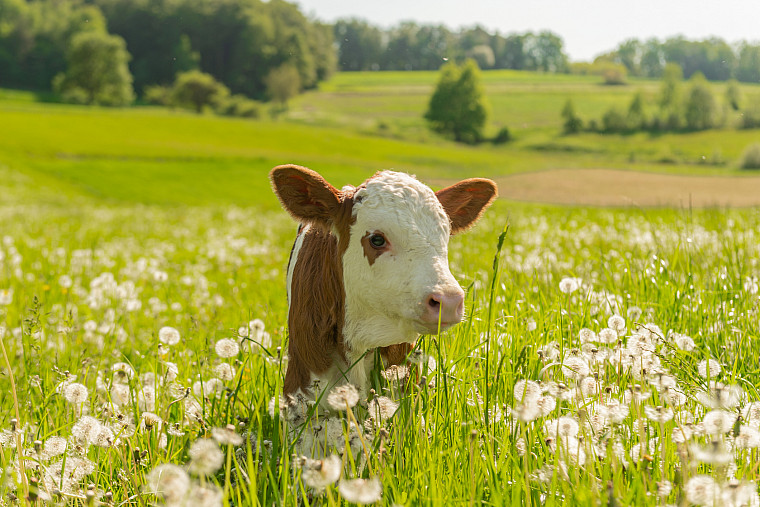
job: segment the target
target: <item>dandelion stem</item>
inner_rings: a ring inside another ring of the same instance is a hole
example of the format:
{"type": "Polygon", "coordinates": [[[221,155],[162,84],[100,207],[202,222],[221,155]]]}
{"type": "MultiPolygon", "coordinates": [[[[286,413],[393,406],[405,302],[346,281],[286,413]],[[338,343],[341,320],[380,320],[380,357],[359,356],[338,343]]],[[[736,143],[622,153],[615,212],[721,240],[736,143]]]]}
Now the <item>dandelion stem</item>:
{"type": "MultiPolygon", "coordinates": [[[[9,378],[11,385],[11,391],[17,423],[19,428],[23,428],[22,420],[20,415],[17,392],[14,375],[8,357],[3,338],[0,338],[0,347],[2,351],[9,378]]],[[[15,432],[17,455],[18,455],[19,469],[22,483],[24,490],[24,495],[28,496],[29,491],[27,477],[26,477],[24,461],[22,454],[22,440],[19,432],[15,432]]]]}

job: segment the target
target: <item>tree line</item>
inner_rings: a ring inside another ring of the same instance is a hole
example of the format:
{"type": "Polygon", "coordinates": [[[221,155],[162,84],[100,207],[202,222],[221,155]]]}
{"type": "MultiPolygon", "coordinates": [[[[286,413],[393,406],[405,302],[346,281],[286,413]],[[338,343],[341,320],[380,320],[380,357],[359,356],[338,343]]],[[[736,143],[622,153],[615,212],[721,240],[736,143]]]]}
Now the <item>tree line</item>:
{"type": "Polygon", "coordinates": [[[684,77],[688,79],[699,72],[709,81],[725,81],[733,79],[743,82],[760,83],[760,44],[752,44],[745,41],[732,45],[720,38],[715,37],[702,40],[689,40],[681,36],[661,41],[655,38],[644,41],[630,39],[621,43],[612,51],[597,57],[596,62],[613,62],[624,66],[629,75],[653,78],[662,77],[668,64],[677,64],[682,70],[684,77]]]}
{"type": "MultiPolygon", "coordinates": [[[[165,101],[172,97],[197,104],[201,96],[212,96],[220,109],[253,111],[253,106],[242,99],[284,101],[294,93],[312,88],[335,71],[384,70],[437,70],[448,61],[474,60],[481,69],[509,69],[551,72],[587,72],[583,65],[569,63],[560,37],[552,32],[502,34],[475,27],[453,31],[444,26],[406,22],[385,30],[359,19],[345,19],[329,25],[306,17],[295,4],[279,0],[0,0],[0,86],[53,92],[73,102],[127,104],[137,96],[165,101]],[[179,76],[192,70],[193,90],[183,92],[171,89],[179,76]]],[[[604,71],[608,83],[622,82],[620,68],[635,76],[661,77],[668,62],[679,65],[687,79],[698,72],[710,80],[734,79],[760,83],[760,46],[743,43],[732,47],[720,39],[691,41],[678,37],[663,42],[630,40],[598,58],[593,71],[604,71]]]]}
{"type": "Polygon", "coordinates": [[[359,19],[338,20],[334,26],[334,34],[338,49],[338,68],[343,71],[384,70],[437,70],[447,61],[463,61],[468,58],[475,60],[481,69],[507,69],[564,72],[568,70],[568,58],[564,51],[562,39],[556,34],[548,32],[502,35],[498,33],[490,33],[480,26],[453,31],[442,25],[421,25],[411,22],[404,22],[393,28],[385,30],[359,19]]]}
{"type": "Polygon", "coordinates": [[[307,19],[295,5],[281,0],[69,0],[0,0],[0,86],[52,91],[55,79],[62,85],[71,62],[105,53],[94,49],[98,46],[111,46],[111,55],[124,60],[130,74],[128,86],[141,94],[148,85],[170,85],[179,72],[199,70],[212,76],[234,93],[257,99],[267,99],[267,76],[283,69],[294,69],[287,75],[296,76],[298,90],[312,88],[336,69],[336,58],[332,26],[307,19]],[[75,39],[83,33],[89,33],[87,45],[75,39]]]}

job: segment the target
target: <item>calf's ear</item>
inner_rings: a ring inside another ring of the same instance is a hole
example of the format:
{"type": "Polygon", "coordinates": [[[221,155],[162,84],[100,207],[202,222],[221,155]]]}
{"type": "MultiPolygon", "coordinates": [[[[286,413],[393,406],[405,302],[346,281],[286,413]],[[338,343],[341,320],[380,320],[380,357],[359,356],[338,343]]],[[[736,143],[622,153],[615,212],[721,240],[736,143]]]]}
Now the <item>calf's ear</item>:
{"type": "Polygon", "coordinates": [[[316,172],[307,168],[295,165],[282,165],[274,168],[270,173],[270,178],[275,193],[278,197],[283,207],[299,222],[312,224],[324,227],[330,227],[340,208],[341,201],[340,192],[316,172]]]}
{"type": "Polygon", "coordinates": [[[451,235],[467,229],[477,221],[485,210],[498,195],[496,184],[489,179],[477,178],[464,180],[449,187],[440,190],[435,193],[451,221],[451,235]]]}

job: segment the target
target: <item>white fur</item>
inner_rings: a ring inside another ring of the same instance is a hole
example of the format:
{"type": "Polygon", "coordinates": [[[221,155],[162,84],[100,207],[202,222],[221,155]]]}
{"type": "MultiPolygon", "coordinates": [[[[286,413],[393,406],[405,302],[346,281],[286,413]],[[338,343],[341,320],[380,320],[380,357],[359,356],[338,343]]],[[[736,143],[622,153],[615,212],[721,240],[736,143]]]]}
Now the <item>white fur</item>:
{"type": "MultiPolygon", "coordinates": [[[[421,332],[430,332],[422,318],[428,295],[434,292],[447,293],[461,289],[451,273],[448,264],[449,218],[432,190],[408,174],[385,171],[371,179],[354,195],[353,216],[355,220],[351,228],[349,244],[343,258],[344,289],[346,294],[344,336],[349,364],[353,363],[368,350],[400,343],[413,343],[421,332]],[[390,250],[379,256],[371,266],[360,241],[367,232],[383,232],[391,246],[390,250]]],[[[349,380],[361,388],[367,384],[367,373],[364,362],[359,362],[348,375],[349,380]]]]}

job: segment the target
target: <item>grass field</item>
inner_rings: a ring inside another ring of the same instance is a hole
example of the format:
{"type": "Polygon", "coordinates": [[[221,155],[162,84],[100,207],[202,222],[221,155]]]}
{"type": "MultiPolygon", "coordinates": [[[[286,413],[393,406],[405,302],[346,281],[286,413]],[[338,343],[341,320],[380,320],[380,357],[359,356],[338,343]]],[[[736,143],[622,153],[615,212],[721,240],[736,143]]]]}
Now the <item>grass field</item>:
{"type": "MultiPolygon", "coordinates": [[[[418,119],[393,103],[393,90],[418,108],[434,74],[343,75],[294,103],[288,118],[278,121],[242,121],[153,109],[107,110],[36,103],[28,93],[0,93],[0,367],[0,505],[35,503],[131,505],[341,505],[360,498],[354,478],[369,479],[363,498],[389,505],[756,505],[760,438],[759,348],[760,213],[755,209],[607,209],[496,202],[476,228],[451,240],[451,269],[467,292],[465,321],[444,334],[420,338],[424,381],[375,380],[375,391],[396,410],[366,427],[335,415],[308,424],[305,433],[320,425],[337,429],[325,454],[339,456],[318,465],[301,459],[284,422],[294,414],[268,406],[281,389],[287,339],[284,270],[296,225],[278,207],[265,176],[272,165],[296,161],[322,171],[334,184],[357,183],[379,168],[408,169],[429,180],[479,176],[498,177],[535,169],[599,167],[719,175],[735,169],[694,163],[700,151],[719,149],[730,160],[756,132],[714,131],[691,136],[559,137],[548,105],[506,146],[463,147],[428,136],[418,119]],[[686,163],[663,164],[654,159],[661,150],[682,153],[686,163]],[[336,462],[341,481],[327,478],[336,462]],[[352,97],[367,110],[353,112],[352,97]],[[376,106],[360,98],[378,94],[376,106]]],[[[597,85],[589,78],[485,73],[487,90],[506,89],[493,103],[495,112],[508,110],[514,90],[580,88],[592,102],[597,85]]],[[[636,85],[612,89],[601,101],[625,101],[636,85]]],[[[360,423],[367,417],[366,403],[351,412],[360,423]]]]}

